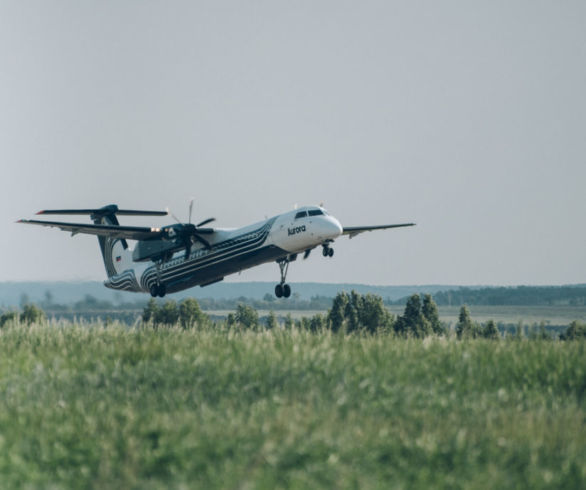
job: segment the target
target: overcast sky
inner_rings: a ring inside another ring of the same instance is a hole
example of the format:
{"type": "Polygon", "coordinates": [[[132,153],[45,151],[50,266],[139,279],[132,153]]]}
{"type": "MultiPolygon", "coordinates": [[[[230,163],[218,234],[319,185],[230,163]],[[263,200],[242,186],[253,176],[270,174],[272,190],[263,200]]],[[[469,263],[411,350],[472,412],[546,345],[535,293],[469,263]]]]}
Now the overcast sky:
{"type": "MultiPolygon", "coordinates": [[[[586,283],[586,1],[235,1],[115,1],[105,2],[1,0],[0,5],[0,163],[2,182],[0,217],[2,227],[0,280],[105,279],[105,273],[96,238],[13,223],[44,208],[97,207],[114,202],[125,208],[170,209],[186,220],[189,198],[195,198],[196,220],[216,216],[218,226],[241,226],[301,205],[322,203],[346,226],[415,221],[418,227],[365,234],[336,241],[334,259],[325,259],[318,253],[291,266],[288,281],[355,282],[377,284],[553,284],[586,283]]],[[[232,280],[279,280],[276,263],[244,272],[232,280]]],[[[163,225],[165,219],[124,219],[126,224],[163,225]]]]}

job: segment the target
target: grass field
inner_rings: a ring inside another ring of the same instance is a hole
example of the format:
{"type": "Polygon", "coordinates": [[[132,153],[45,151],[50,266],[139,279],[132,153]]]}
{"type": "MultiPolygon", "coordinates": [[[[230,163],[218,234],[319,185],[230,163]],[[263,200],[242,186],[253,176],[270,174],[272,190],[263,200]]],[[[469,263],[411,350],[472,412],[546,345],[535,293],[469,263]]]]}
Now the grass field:
{"type": "Polygon", "coordinates": [[[580,489],[586,485],[586,343],[539,341],[458,341],[451,339],[406,340],[384,335],[369,337],[279,331],[255,332],[207,328],[200,330],[147,330],[94,326],[16,326],[0,330],[0,488],[232,488],[236,489],[311,488],[448,488],[452,489],[521,488],[580,489]]]}

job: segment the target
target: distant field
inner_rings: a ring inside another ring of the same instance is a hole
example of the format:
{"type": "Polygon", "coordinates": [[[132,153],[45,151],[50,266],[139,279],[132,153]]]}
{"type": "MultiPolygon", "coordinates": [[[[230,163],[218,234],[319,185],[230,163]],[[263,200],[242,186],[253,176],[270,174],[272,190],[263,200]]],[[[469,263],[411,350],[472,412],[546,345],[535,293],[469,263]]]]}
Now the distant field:
{"type": "Polygon", "coordinates": [[[0,330],[0,488],[260,488],[341,488],[580,489],[586,486],[586,342],[510,341],[403,340],[384,335],[367,337],[280,331],[259,332],[206,329],[195,331],[129,329],[125,327],[11,327],[0,330]]]}

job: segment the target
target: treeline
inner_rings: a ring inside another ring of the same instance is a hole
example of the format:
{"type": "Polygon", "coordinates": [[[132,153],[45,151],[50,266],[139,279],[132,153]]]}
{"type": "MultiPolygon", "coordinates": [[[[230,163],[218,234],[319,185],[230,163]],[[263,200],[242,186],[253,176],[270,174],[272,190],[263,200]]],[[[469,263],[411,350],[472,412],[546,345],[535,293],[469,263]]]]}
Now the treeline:
{"type": "MultiPolygon", "coordinates": [[[[575,286],[530,286],[473,288],[461,288],[438,292],[433,295],[434,301],[441,306],[457,306],[465,304],[479,306],[502,306],[506,305],[515,306],[549,306],[558,305],[581,306],[586,305],[586,285],[577,285],[575,286]]],[[[406,297],[398,304],[404,304],[406,297]]]]}
{"type": "MultiPolygon", "coordinates": [[[[437,305],[432,296],[415,294],[409,297],[403,315],[395,316],[387,310],[381,297],[373,294],[362,295],[353,291],[349,294],[343,292],[336,294],[327,313],[293,319],[290,313],[280,320],[272,310],[266,318],[260,318],[258,312],[253,306],[242,303],[238,304],[234,313],[229,313],[224,323],[229,327],[238,327],[250,329],[298,328],[315,332],[325,330],[336,332],[373,334],[380,333],[390,333],[401,337],[424,338],[430,336],[447,336],[454,335],[461,340],[481,338],[499,340],[505,335],[493,320],[482,323],[476,322],[472,319],[467,305],[461,307],[458,322],[452,332],[449,325],[440,320],[437,305]]],[[[196,299],[186,299],[179,303],[169,299],[161,306],[152,298],[143,310],[142,321],[155,327],[180,325],[184,328],[213,323],[208,315],[202,312],[196,299]]],[[[557,336],[546,330],[545,325],[531,329],[527,335],[524,327],[519,323],[514,338],[546,339],[553,340],[557,336]]],[[[575,321],[558,337],[562,340],[571,340],[586,338],[586,324],[575,321]]]]}
{"type": "MultiPolygon", "coordinates": [[[[405,337],[422,338],[430,336],[448,336],[455,335],[459,339],[469,339],[482,338],[497,340],[504,336],[493,319],[481,324],[472,319],[467,305],[461,307],[458,321],[453,331],[448,324],[440,320],[437,304],[431,295],[427,294],[423,296],[416,294],[409,297],[402,315],[395,316],[385,306],[381,296],[370,294],[361,295],[353,290],[350,294],[343,292],[337,294],[326,313],[294,319],[289,312],[284,318],[278,318],[272,309],[267,317],[261,319],[257,311],[253,306],[242,303],[238,304],[233,313],[229,313],[226,319],[215,321],[203,312],[198,301],[193,298],[187,298],[178,303],[172,299],[162,303],[150,298],[142,312],[140,319],[143,326],[151,326],[155,328],[179,326],[186,329],[204,325],[209,325],[246,328],[250,329],[297,328],[313,331],[331,330],[335,332],[375,334],[384,333],[405,337]]],[[[21,311],[6,311],[0,315],[0,328],[12,324],[29,324],[46,322],[47,316],[41,308],[31,304],[25,304],[21,311]]],[[[558,337],[562,340],[572,340],[586,338],[586,324],[575,321],[558,337]]],[[[544,324],[538,329],[532,329],[527,337],[535,339],[553,339],[557,337],[546,330],[544,324]]],[[[513,336],[519,338],[526,336],[523,326],[519,324],[513,336]]],[[[105,323],[109,324],[112,318],[106,318],[105,323]]]]}

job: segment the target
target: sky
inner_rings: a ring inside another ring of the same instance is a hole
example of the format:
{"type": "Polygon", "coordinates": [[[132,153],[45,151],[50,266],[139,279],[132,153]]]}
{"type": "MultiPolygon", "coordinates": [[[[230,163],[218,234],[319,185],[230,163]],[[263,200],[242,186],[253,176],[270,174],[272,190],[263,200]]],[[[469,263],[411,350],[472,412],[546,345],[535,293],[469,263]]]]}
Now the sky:
{"type": "MultiPolygon", "coordinates": [[[[96,237],[70,235],[53,229],[15,224],[18,218],[32,218],[39,209],[95,207],[116,202],[121,208],[170,209],[184,220],[192,197],[197,221],[216,216],[218,227],[242,226],[302,205],[322,204],[346,226],[417,222],[417,227],[369,233],[336,240],[333,260],[317,254],[291,265],[287,280],[379,284],[521,285],[586,283],[586,96],[586,3],[582,1],[277,1],[1,1],[0,6],[0,165],[1,281],[106,279],[96,237]]],[[[228,279],[279,282],[278,265],[267,264],[228,279]]],[[[170,221],[162,218],[123,218],[125,224],[160,226],[170,221]]]]}

